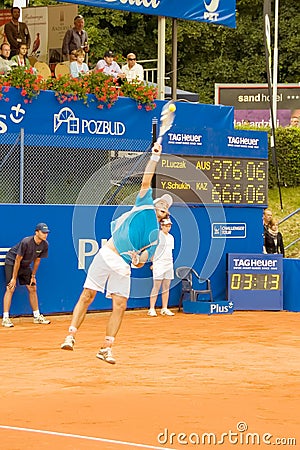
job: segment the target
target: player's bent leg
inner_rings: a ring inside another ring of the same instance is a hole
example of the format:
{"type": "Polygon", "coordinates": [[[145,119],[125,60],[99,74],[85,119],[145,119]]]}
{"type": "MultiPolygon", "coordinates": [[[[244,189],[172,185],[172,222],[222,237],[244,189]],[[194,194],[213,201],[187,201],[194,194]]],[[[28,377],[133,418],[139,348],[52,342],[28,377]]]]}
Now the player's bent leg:
{"type": "Polygon", "coordinates": [[[120,296],[121,295],[112,294],[113,308],[106,330],[106,338],[104,344],[96,355],[97,358],[110,364],[115,364],[116,361],[112,354],[112,350],[111,347],[114,339],[118,332],[120,328],[127,305],[127,298],[120,296]]]}
{"type": "Polygon", "coordinates": [[[97,291],[92,290],[87,288],[84,288],[76,305],[73,312],[72,320],[71,325],[69,329],[69,335],[66,336],[65,341],[61,345],[61,349],[68,350],[73,350],[75,343],[75,335],[77,331],[81,325],[85,317],[87,310],[89,306],[93,301],[96,295],[97,291]]]}
{"type": "Polygon", "coordinates": [[[127,298],[121,296],[116,294],[112,294],[113,309],[107,325],[106,331],[106,335],[109,336],[115,337],[117,334],[120,328],[126,308],[127,308],[127,298]]]}
{"type": "Polygon", "coordinates": [[[74,309],[72,318],[71,327],[75,327],[77,329],[80,327],[85,317],[88,308],[91,304],[93,301],[96,295],[97,291],[86,288],[84,288],[74,309]]]}

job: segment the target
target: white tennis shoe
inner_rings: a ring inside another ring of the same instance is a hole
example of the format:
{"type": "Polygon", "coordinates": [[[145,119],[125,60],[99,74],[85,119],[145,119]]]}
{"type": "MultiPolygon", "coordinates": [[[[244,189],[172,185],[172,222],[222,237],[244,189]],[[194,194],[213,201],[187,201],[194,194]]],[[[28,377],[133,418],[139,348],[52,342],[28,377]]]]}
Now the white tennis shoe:
{"type": "Polygon", "coordinates": [[[2,322],[2,326],[4,327],[11,328],[9,327],[14,327],[14,325],[10,318],[3,318],[2,322]]]}
{"type": "Polygon", "coordinates": [[[163,308],[160,313],[162,315],[170,316],[174,316],[175,315],[172,311],[167,308],[163,308]]]}
{"type": "Polygon", "coordinates": [[[115,364],[116,362],[116,361],[112,354],[112,349],[109,347],[105,348],[101,348],[97,354],[96,353],[96,357],[103,361],[104,361],[111,364],[115,364]]]}
{"type": "Polygon", "coordinates": [[[34,317],[33,322],[36,324],[50,324],[51,322],[51,321],[47,319],[41,314],[37,317],[34,317]]]}
{"type": "Polygon", "coordinates": [[[74,349],[75,339],[72,335],[68,335],[67,337],[66,335],[65,341],[61,345],[61,349],[67,350],[71,350],[72,351],[74,349]]]}

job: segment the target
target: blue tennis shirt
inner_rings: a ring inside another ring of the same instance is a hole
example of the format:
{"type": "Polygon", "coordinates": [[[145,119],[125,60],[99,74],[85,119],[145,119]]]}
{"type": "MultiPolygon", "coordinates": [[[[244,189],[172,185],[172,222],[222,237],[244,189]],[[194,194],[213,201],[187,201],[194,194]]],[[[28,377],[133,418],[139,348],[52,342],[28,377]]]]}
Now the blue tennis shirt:
{"type": "Polygon", "coordinates": [[[152,192],[152,188],[149,188],[146,194],[141,198],[139,194],[136,199],[135,206],[128,212],[122,215],[117,219],[111,223],[111,231],[114,244],[121,257],[129,264],[131,263],[131,257],[126,253],[129,251],[143,251],[147,246],[148,256],[148,260],[149,262],[154,253],[157,246],[159,233],[159,225],[153,203],[152,192]]]}

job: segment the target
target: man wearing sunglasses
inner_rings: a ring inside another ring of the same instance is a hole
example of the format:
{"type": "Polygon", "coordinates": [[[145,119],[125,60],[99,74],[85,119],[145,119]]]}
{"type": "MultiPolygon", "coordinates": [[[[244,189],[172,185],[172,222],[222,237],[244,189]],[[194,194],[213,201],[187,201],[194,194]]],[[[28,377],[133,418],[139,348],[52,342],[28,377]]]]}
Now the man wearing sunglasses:
{"type": "Polygon", "coordinates": [[[122,68],[122,72],[125,73],[127,81],[130,82],[137,79],[139,81],[143,81],[144,77],[144,73],[142,65],[138,64],[136,61],[136,55],[133,53],[129,53],[127,56],[127,64],[125,64],[122,68]]]}

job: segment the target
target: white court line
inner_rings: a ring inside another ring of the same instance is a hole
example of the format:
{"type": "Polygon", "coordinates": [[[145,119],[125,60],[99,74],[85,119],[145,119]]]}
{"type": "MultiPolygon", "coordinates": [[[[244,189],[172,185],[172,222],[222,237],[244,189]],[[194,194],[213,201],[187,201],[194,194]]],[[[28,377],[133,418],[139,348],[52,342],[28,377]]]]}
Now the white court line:
{"type": "Polygon", "coordinates": [[[152,445],[141,444],[123,441],[109,439],[93,437],[89,436],[58,432],[28,428],[0,425],[0,429],[5,429],[10,430],[27,432],[44,434],[64,437],[68,437],[86,440],[102,442],[110,443],[114,444],[127,445],[134,447],[144,448],[158,450],[164,449],[165,450],[174,450],[174,446],[173,448],[150,446],[152,445]]]}

